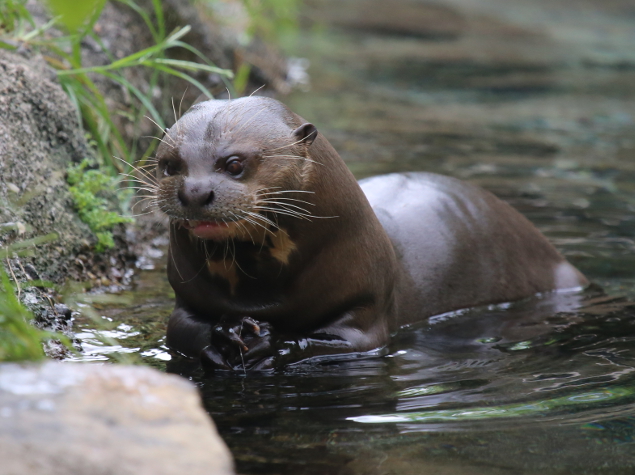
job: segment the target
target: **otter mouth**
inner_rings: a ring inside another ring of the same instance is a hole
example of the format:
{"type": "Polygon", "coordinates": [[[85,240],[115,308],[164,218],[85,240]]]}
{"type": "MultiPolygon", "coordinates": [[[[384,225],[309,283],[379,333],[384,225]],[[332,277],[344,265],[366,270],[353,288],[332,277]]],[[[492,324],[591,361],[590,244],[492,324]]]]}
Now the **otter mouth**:
{"type": "Polygon", "coordinates": [[[232,223],[213,221],[193,220],[181,219],[176,221],[176,223],[181,225],[185,229],[189,230],[190,233],[199,238],[204,239],[220,240],[225,239],[234,233],[230,225],[232,223]]]}

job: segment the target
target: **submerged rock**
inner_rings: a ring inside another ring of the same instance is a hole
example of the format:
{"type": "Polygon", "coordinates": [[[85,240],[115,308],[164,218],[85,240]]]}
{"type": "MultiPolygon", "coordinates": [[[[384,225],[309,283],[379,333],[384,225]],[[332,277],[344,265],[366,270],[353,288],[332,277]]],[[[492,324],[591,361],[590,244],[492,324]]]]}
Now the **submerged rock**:
{"type": "Polygon", "coordinates": [[[41,365],[0,364],[0,475],[114,474],[155,475],[178,473],[216,475],[234,474],[232,459],[209,417],[204,411],[194,385],[179,377],[163,374],[147,367],[105,366],[50,362],[41,365]]]}

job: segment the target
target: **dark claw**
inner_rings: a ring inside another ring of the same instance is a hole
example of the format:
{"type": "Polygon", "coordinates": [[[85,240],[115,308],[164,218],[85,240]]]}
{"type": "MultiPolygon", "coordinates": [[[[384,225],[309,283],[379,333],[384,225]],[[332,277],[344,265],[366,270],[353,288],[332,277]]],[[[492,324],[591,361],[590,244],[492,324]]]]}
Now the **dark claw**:
{"type": "Polygon", "coordinates": [[[235,328],[226,329],[219,325],[215,327],[213,331],[214,335],[225,339],[237,346],[243,349],[243,351],[247,351],[248,347],[240,336],[236,333],[235,328]]]}
{"type": "Polygon", "coordinates": [[[235,371],[256,370],[265,370],[272,369],[274,365],[273,353],[275,353],[273,346],[272,327],[266,322],[260,322],[250,317],[225,317],[216,325],[212,328],[210,345],[204,348],[201,354],[201,361],[204,368],[209,370],[230,369],[235,371]]]}
{"type": "Polygon", "coordinates": [[[248,329],[257,336],[260,336],[260,327],[258,323],[253,319],[250,317],[244,317],[242,320],[242,324],[248,324],[250,328],[248,329]]]}
{"type": "Polygon", "coordinates": [[[226,362],[224,358],[213,345],[209,345],[201,351],[200,358],[202,364],[205,369],[210,370],[215,370],[219,369],[230,370],[231,368],[226,362]]]}
{"type": "Polygon", "coordinates": [[[237,345],[241,347],[243,351],[248,351],[248,347],[242,339],[235,331],[232,327],[228,330],[228,334],[227,336],[230,341],[237,345]]]}
{"type": "Polygon", "coordinates": [[[264,339],[264,338],[257,341],[244,353],[243,357],[248,361],[253,360],[266,355],[270,355],[272,352],[272,344],[270,339],[264,339]]]}

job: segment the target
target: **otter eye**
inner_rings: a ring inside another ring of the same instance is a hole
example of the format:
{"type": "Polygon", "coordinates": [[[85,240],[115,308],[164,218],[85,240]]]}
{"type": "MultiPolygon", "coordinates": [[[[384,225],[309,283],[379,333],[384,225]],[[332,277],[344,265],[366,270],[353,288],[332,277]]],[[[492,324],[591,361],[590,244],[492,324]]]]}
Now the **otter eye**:
{"type": "Polygon", "coordinates": [[[163,175],[167,177],[172,176],[178,174],[179,170],[179,168],[177,164],[173,162],[167,162],[162,166],[164,166],[163,171],[163,175]]]}
{"type": "Polygon", "coordinates": [[[235,176],[240,174],[243,171],[244,167],[241,161],[235,158],[231,158],[226,162],[225,166],[225,170],[230,174],[235,176]]]}

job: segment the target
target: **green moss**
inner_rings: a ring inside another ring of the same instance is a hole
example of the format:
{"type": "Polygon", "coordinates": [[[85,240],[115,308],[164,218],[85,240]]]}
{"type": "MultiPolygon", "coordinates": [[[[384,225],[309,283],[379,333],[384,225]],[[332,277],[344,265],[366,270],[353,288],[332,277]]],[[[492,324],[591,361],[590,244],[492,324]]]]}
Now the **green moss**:
{"type": "Polygon", "coordinates": [[[96,247],[98,253],[115,246],[111,230],[118,224],[133,222],[132,218],[123,216],[110,209],[108,200],[103,196],[108,194],[115,195],[117,191],[116,180],[99,169],[89,169],[91,162],[85,158],[80,164],[70,166],[68,170],[67,181],[70,185],[69,189],[74,201],[75,206],[81,220],[86,223],[95,234],[98,240],[96,247]]]}
{"type": "Polygon", "coordinates": [[[11,361],[38,360],[44,357],[42,342],[51,337],[50,333],[37,329],[28,323],[33,317],[29,311],[19,302],[15,295],[14,289],[3,267],[0,265],[0,361],[11,361]]]}

